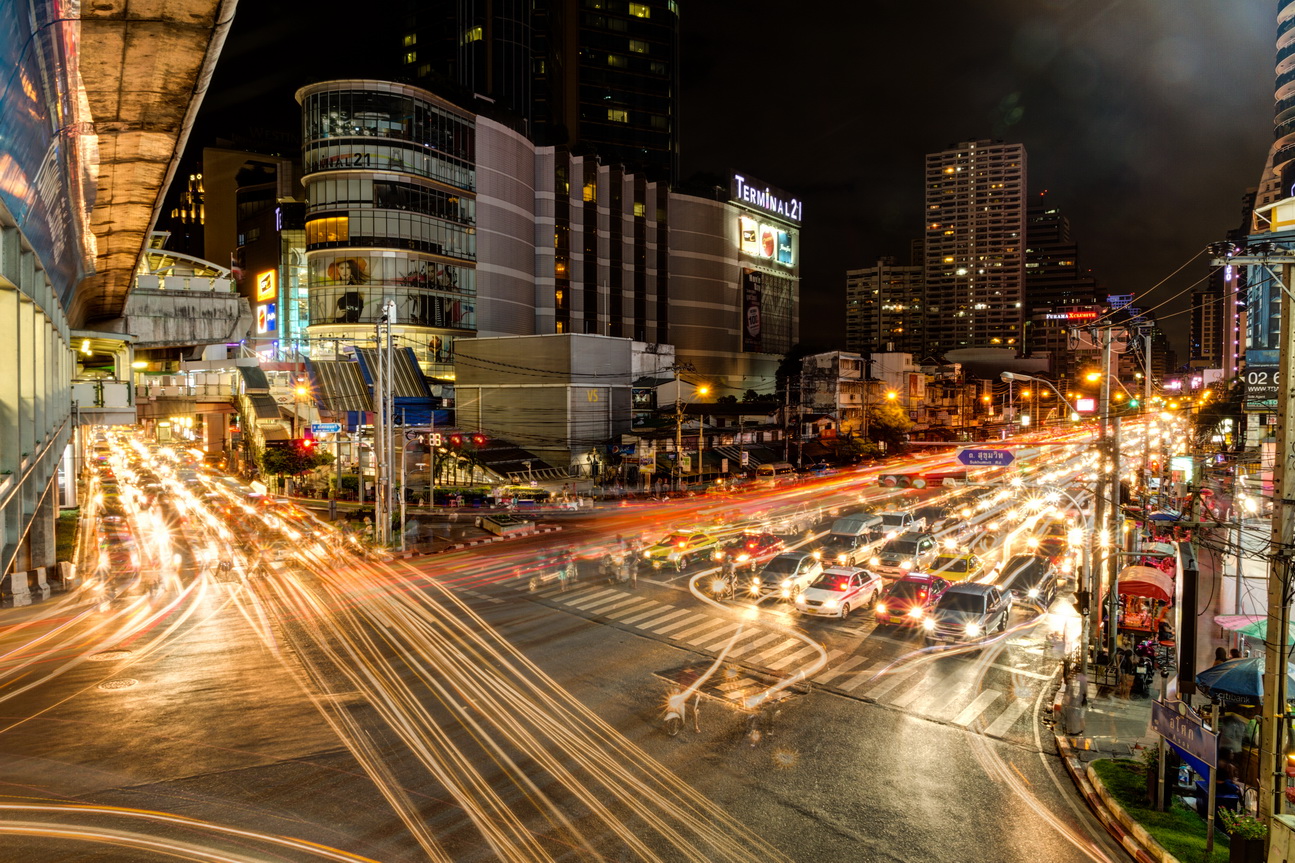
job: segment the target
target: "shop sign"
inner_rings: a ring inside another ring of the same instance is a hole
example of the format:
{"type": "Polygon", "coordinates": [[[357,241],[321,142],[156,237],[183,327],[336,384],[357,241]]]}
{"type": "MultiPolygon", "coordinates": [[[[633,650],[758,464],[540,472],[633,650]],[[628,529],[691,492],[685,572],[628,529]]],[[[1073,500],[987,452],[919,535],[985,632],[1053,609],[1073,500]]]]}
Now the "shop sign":
{"type": "Polygon", "coordinates": [[[755,179],[734,172],[731,179],[731,199],[736,202],[750,206],[798,223],[803,220],[803,202],[774,187],[755,179]]]}

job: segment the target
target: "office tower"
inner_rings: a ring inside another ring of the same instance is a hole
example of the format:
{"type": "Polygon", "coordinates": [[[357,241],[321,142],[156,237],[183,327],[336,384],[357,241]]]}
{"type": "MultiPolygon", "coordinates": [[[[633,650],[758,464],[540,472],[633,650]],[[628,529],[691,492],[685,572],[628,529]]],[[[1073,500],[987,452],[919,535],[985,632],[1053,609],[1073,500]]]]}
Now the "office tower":
{"type": "Polygon", "coordinates": [[[1292,187],[1295,183],[1295,0],[1278,0],[1274,101],[1274,140],[1260,182],[1255,205],[1260,207],[1292,196],[1292,187]]]}
{"type": "MultiPolygon", "coordinates": [[[[1208,279],[1194,289],[1192,295],[1189,363],[1196,368],[1228,368],[1227,378],[1235,374],[1237,361],[1242,355],[1244,348],[1247,268],[1235,266],[1216,268],[1211,265],[1208,279]]],[[[1239,225],[1227,232],[1226,239],[1239,248],[1246,245],[1257,192],[1253,187],[1242,196],[1239,225]]]]}
{"type": "Polygon", "coordinates": [[[925,254],[924,277],[926,292],[926,353],[939,354],[958,349],[1019,346],[1023,319],[1026,156],[1023,145],[981,140],[960,143],[940,152],[928,154],[926,164],[925,254]]]}
{"type": "Polygon", "coordinates": [[[1025,279],[1025,300],[1027,309],[1094,304],[1099,302],[1096,279],[1079,265],[1079,247],[1072,239],[1069,220],[1059,209],[1040,196],[1031,200],[1026,212],[1025,279]]]}
{"type": "Polygon", "coordinates": [[[903,352],[920,355],[923,347],[924,332],[923,319],[925,313],[923,271],[922,265],[898,265],[894,257],[881,257],[874,266],[846,271],[846,346],[848,351],[860,353],[881,352],[903,352]]]}
{"type": "Polygon", "coordinates": [[[593,154],[652,180],[677,179],[679,18],[676,0],[629,2],[605,0],[460,0],[454,9],[437,8],[434,4],[410,3],[399,45],[403,65],[415,82],[448,95],[444,84],[457,86],[463,106],[513,125],[538,144],[570,148],[577,155],[593,154]]]}

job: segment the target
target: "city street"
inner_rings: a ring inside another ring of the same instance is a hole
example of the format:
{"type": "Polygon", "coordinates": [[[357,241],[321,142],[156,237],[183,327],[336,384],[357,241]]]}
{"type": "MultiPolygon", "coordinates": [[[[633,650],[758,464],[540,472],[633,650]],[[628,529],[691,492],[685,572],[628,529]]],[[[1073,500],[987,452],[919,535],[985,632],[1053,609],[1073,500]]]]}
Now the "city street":
{"type": "MultiPolygon", "coordinates": [[[[935,505],[950,489],[879,489],[872,470],[720,499],[700,498],[619,508],[566,522],[565,530],[442,555],[383,563],[299,547],[286,568],[256,566],[254,548],[268,538],[260,521],[188,509],[178,484],[171,503],[133,513],[140,525],[164,511],[188,512],[188,528],[159,554],[184,562],[156,583],[99,587],[3,615],[4,728],[7,855],[12,860],[142,860],[183,852],[195,859],[482,859],[621,859],[630,847],[663,859],[921,860],[1118,859],[1120,854],[1074,793],[1039,717],[1048,714],[1060,664],[1048,651],[1045,616],[1021,604],[1003,634],[988,638],[978,650],[925,646],[918,628],[879,628],[866,608],[844,620],[802,619],[777,599],[705,601],[692,591],[714,567],[643,569],[636,586],[598,577],[597,556],[620,536],[649,535],[681,522],[760,517],[784,524],[812,498],[820,528],[786,537],[791,547],[817,537],[834,504],[861,497],[879,507],[935,505]],[[697,705],[675,738],[664,733],[664,711],[681,671],[712,669],[697,705]],[[579,581],[534,583],[530,576],[567,547],[578,551],[579,581]],[[224,530],[230,532],[230,570],[202,565],[224,530]],[[773,707],[752,710],[749,698],[777,693],[773,707]]],[[[143,532],[140,553],[161,546],[160,533],[143,532]]],[[[935,465],[945,455],[908,462],[935,465]]]]}

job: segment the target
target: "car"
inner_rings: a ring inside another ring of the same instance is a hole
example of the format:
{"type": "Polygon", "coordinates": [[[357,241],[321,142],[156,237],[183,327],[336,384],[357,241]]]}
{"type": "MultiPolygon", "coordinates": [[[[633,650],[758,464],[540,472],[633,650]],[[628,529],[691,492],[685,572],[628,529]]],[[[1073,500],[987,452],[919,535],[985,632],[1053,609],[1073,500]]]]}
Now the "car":
{"type": "Polygon", "coordinates": [[[656,543],[644,549],[641,556],[654,567],[659,569],[669,565],[681,572],[695,561],[709,556],[717,543],[716,538],[708,533],[700,532],[676,532],[667,535],[656,543]]]}
{"type": "Polygon", "coordinates": [[[1015,555],[1006,562],[1001,569],[998,584],[1011,592],[1016,601],[1026,601],[1046,608],[1051,605],[1058,589],[1057,568],[1046,556],[1025,553],[1015,555]]]}
{"type": "Polygon", "coordinates": [[[949,587],[921,623],[928,642],[966,643],[975,642],[1006,629],[1012,606],[1011,593],[996,585],[971,583],[959,583],[949,587]]]}
{"type": "Polygon", "coordinates": [[[938,576],[922,573],[911,573],[892,583],[874,606],[874,615],[878,625],[918,625],[950,585],[948,581],[938,576]]]}
{"type": "Polygon", "coordinates": [[[858,567],[832,566],[827,568],[794,599],[797,611],[807,614],[845,619],[853,609],[871,607],[885,586],[880,576],[858,567]]]}
{"type": "Polygon", "coordinates": [[[753,569],[761,567],[785,549],[785,542],[779,537],[770,533],[747,533],[713,551],[713,559],[718,562],[730,561],[735,569],[753,569]]]}
{"type": "Polygon", "coordinates": [[[765,528],[768,532],[784,536],[793,536],[813,529],[820,517],[818,510],[805,503],[794,507],[782,510],[771,516],[765,528]]]}
{"type": "Polygon", "coordinates": [[[945,551],[935,556],[926,570],[951,582],[960,581],[974,581],[985,573],[986,567],[983,561],[977,555],[967,552],[945,551]]]}
{"type": "Polygon", "coordinates": [[[901,536],[887,540],[874,556],[869,559],[869,569],[886,576],[899,577],[910,571],[924,569],[934,557],[938,551],[935,539],[923,533],[908,533],[901,536]]]}
{"type": "Polygon", "coordinates": [[[878,513],[882,521],[881,529],[888,538],[898,537],[906,533],[924,531],[928,525],[926,519],[917,517],[913,512],[898,510],[893,511],[885,511],[878,513]]]}
{"type": "Polygon", "coordinates": [[[757,595],[767,595],[775,592],[780,598],[790,600],[816,579],[823,571],[822,563],[811,554],[804,552],[786,552],[776,556],[757,574],[752,576],[749,583],[750,593],[757,595]]]}

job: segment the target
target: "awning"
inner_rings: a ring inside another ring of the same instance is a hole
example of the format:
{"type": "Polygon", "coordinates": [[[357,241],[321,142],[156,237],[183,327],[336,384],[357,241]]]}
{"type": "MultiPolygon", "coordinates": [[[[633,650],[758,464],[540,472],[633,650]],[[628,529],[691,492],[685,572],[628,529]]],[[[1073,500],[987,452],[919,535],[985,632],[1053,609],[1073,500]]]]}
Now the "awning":
{"type": "Polygon", "coordinates": [[[1117,576],[1117,594],[1146,597],[1172,603],[1174,590],[1172,577],[1161,571],[1152,567],[1134,565],[1124,568],[1117,576]]]}
{"type": "MultiPolygon", "coordinates": [[[[1268,620],[1267,615],[1255,614],[1237,615],[1215,615],[1214,622],[1225,630],[1233,632],[1253,638],[1266,639],[1268,620]]],[[[1295,621],[1290,621],[1288,625],[1288,644],[1295,643],[1295,621]]]]}

